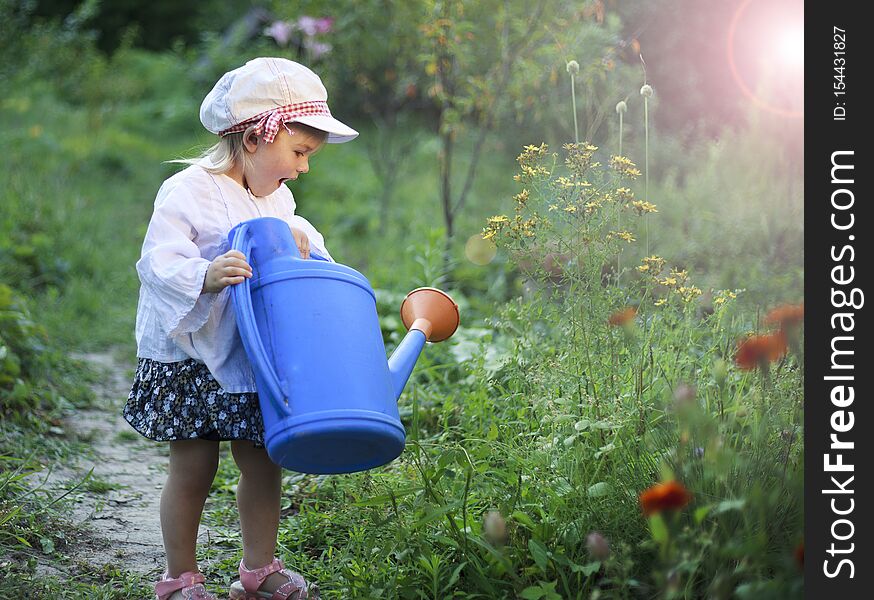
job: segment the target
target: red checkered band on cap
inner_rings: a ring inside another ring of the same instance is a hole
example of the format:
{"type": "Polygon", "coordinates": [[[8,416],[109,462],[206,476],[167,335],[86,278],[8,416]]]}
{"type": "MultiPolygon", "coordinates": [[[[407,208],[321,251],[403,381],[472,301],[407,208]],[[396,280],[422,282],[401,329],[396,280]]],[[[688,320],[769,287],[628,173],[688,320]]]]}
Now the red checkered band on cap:
{"type": "Polygon", "coordinates": [[[263,140],[269,143],[273,141],[279,129],[280,125],[299,117],[306,116],[332,116],[325,101],[309,101],[300,103],[291,104],[264,112],[220,132],[220,137],[233,133],[243,131],[254,123],[255,127],[254,132],[259,135],[263,132],[263,140]]]}

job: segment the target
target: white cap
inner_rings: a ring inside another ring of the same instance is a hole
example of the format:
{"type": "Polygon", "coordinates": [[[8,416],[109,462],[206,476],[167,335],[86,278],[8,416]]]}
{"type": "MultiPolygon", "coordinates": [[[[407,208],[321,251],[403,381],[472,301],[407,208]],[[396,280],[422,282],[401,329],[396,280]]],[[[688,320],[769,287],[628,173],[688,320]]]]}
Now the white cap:
{"type": "Polygon", "coordinates": [[[221,135],[241,124],[248,122],[278,109],[283,109],[285,122],[298,122],[328,133],[327,143],[344,143],[357,137],[358,132],[331,116],[326,104],[327,92],[319,76],[307,67],[287,59],[262,57],[251,60],[243,66],[224,74],[205,98],[200,109],[200,119],[205,128],[213,133],[221,135]],[[301,110],[296,110],[295,105],[302,105],[301,110]]]}

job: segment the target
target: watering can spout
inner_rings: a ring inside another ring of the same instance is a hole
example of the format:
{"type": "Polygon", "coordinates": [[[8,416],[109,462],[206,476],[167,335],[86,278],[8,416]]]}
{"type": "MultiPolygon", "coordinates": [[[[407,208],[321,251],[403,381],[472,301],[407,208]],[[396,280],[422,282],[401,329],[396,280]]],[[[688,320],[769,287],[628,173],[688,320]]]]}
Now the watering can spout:
{"type": "Polygon", "coordinates": [[[409,331],[388,360],[393,392],[396,400],[400,397],[426,341],[437,342],[447,339],[455,332],[459,324],[458,306],[449,295],[436,288],[417,288],[408,294],[401,305],[401,315],[404,325],[409,331]]]}

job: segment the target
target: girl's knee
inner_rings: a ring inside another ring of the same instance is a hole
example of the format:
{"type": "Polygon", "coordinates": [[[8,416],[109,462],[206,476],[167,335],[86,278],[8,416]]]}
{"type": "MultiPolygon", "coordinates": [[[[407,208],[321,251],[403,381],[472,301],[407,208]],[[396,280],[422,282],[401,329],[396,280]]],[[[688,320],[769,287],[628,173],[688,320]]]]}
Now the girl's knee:
{"type": "Polygon", "coordinates": [[[219,460],[219,443],[205,440],[187,440],[171,442],[170,450],[169,473],[171,477],[176,477],[188,487],[198,489],[196,488],[210,487],[217,471],[219,460]]]}
{"type": "Polygon", "coordinates": [[[281,468],[270,459],[265,448],[256,448],[252,442],[247,440],[239,440],[231,442],[232,452],[235,461],[242,474],[253,473],[261,476],[270,475],[280,476],[281,468]]]}

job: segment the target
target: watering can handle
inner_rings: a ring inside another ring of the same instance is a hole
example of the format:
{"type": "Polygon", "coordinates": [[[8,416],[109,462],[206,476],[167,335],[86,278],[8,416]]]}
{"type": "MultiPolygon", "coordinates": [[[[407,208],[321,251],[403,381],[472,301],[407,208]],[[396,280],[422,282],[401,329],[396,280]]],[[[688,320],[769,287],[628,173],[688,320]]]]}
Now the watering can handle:
{"type": "MultiPolygon", "coordinates": [[[[241,283],[231,286],[231,291],[237,311],[237,323],[245,347],[247,339],[251,341],[251,347],[246,347],[247,352],[256,359],[251,361],[253,368],[257,368],[259,364],[263,366],[262,378],[269,389],[266,391],[269,398],[285,398],[279,380],[268,357],[255,324],[254,319],[240,318],[241,315],[254,315],[252,306],[250,280],[246,277],[241,283]]],[[[251,257],[252,237],[248,235],[248,227],[247,223],[241,223],[238,228],[233,240],[233,249],[242,252],[247,258],[247,262],[251,257]]]]}

